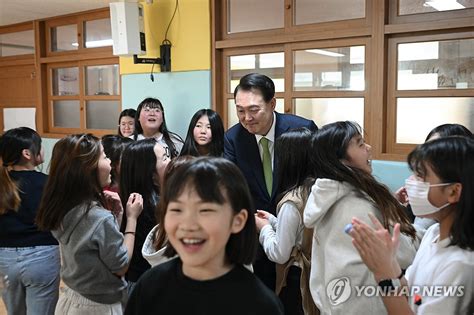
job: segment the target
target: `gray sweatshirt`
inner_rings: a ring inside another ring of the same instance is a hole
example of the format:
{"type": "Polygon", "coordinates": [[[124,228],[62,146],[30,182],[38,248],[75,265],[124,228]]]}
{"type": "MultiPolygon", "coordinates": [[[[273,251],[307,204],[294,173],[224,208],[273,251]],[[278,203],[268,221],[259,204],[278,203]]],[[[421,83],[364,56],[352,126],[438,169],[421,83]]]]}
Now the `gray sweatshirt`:
{"type": "Polygon", "coordinates": [[[121,301],[123,292],[126,287],[126,282],[120,277],[114,274],[122,269],[127,265],[129,260],[126,248],[123,244],[123,236],[120,232],[114,217],[111,212],[94,203],[88,213],[85,203],[77,206],[68,212],[64,218],[61,227],[57,230],[52,231],[53,236],[59,241],[62,254],[62,260],[61,275],[64,282],[68,287],[85,297],[98,303],[111,304],[121,301]]]}

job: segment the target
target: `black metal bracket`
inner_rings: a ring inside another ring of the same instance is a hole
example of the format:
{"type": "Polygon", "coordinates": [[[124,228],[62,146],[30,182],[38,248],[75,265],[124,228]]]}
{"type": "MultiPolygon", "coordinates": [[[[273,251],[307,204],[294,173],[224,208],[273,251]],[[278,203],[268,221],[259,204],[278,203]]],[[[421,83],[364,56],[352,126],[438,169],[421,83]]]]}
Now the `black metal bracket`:
{"type": "Polygon", "coordinates": [[[170,72],[171,70],[171,45],[169,44],[163,44],[161,45],[160,46],[160,58],[140,58],[136,55],[133,55],[133,58],[134,64],[156,64],[160,65],[161,72],[170,72]]]}

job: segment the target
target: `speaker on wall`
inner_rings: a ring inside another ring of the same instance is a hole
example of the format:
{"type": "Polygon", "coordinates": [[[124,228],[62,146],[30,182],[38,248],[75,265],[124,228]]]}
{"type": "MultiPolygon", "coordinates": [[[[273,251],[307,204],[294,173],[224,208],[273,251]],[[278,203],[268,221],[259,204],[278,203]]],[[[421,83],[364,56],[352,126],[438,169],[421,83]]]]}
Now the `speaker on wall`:
{"type": "Polygon", "coordinates": [[[122,2],[114,2],[110,4],[111,27],[113,43],[113,54],[120,56],[130,56],[136,54],[146,54],[146,47],[144,27],[144,13],[142,4],[138,3],[122,2]]]}

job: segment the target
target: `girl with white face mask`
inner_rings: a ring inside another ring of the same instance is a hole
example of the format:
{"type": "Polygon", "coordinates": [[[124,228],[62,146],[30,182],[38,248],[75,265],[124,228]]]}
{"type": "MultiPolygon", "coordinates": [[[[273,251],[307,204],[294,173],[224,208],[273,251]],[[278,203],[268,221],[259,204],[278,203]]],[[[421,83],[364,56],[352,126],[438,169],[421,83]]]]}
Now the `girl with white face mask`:
{"type": "Polygon", "coordinates": [[[474,220],[474,141],[466,137],[448,137],[430,141],[416,148],[408,157],[408,162],[416,177],[412,180],[407,180],[407,191],[414,215],[433,219],[438,222],[427,230],[413,263],[407,270],[404,277],[394,255],[398,245],[400,232],[399,225],[395,225],[393,238],[374,217],[370,218],[377,227],[373,229],[355,217],[352,221],[353,227],[350,234],[353,238],[353,243],[365,263],[372,272],[380,287],[402,293],[383,297],[384,304],[389,314],[472,314],[474,310],[474,230],[471,225],[474,220]]]}
{"type": "MultiPolygon", "coordinates": [[[[413,212],[411,208],[411,203],[408,199],[407,190],[407,186],[402,186],[404,187],[399,188],[395,194],[396,197],[406,208],[407,213],[411,219],[415,228],[416,228],[418,233],[421,235],[433,224],[437,222],[432,219],[416,216],[413,212]]],[[[430,131],[425,140],[427,142],[435,139],[447,137],[452,136],[463,136],[471,138],[473,137],[471,131],[464,126],[459,124],[443,124],[436,127],[430,131]]],[[[412,180],[411,176],[408,180],[412,180]]]]}

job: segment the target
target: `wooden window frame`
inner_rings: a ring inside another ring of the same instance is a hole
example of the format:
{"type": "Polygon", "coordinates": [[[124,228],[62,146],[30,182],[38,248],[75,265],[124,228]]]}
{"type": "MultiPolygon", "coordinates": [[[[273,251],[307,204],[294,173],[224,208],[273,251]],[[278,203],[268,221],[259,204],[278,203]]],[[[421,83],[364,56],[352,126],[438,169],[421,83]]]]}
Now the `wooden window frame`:
{"type": "MultiPolygon", "coordinates": [[[[227,1],[211,0],[211,52],[212,56],[211,63],[212,97],[213,106],[222,116],[227,128],[227,100],[234,97],[227,90],[229,70],[226,59],[230,55],[269,52],[276,47],[285,53],[285,91],[283,95],[285,102],[285,112],[293,112],[293,97],[358,97],[364,95],[364,124],[367,140],[372,145],[373,159],[405,161],[406,155],[414,146],[399,147],[390,142],[395,132],[393,101],[394,67],[393,47],[388,45],[398,38],[404,39],[409,42],[424,36],[438,36],[448,39],[450,33],[456,34],[453,38],[459,38],[459,34],[473,31],[473,24],[474,9],[428,13],[401,16],[397,16],[399,0],[366,0],[366,19],[361,19],[293,26],[293,0],[285,0],[284,29],[226,34],[227,22],[227,1]],[[365,42],[365,81],[365,91],[292,91],[293,79],[293,51],[298,47],[305,47],[313,43],[322,47],[337,47],[336,43],[345,43],[358,43],[365,42]],[[323,45],[326,41],[331,45],[323,45]]],[[[467,95],[464,91],[450,91],[434,92],[440,95],[467,95]]],[[[415,94],[422,96],[418,91],[409,91],[415,94]]],[[[277,93],[277,97],[283,96],[277,93]]]]}
{"type": "Polygon", "coordinates": [[[389,0],[389,24],[395,24],[424,23],[425,25],[429,25],[437,28],[436,24],[441,20],[454,20],[450,22],[452,23],[456,20],[462,19],[460,20],[471,19],[472,22],[472,17],[474,17],[474,8],[468,8],[460,10],[443,11],[433,12],[419,13],[400,15],[399,16],[400,0],[389,0]]]}
{"type": "MultiPolygon", "coordinates": [[[[121,104],[121,78],[119,74],[119,95],[103,95],[85,96],[84,67],[90,65],[108,65],[115,64],[119,65],[119,57],[113,55],[112,46],[89,48],[84,48],[84,22],[107,18],[110,18],[109,7],[57,17],[35,21],[35,33],[37,46],[36,61],[38,78],[37,87],[38,108],[42,108],[37,112],[38,130],[42,136],[49,137],[62,137],[67,134],[74,133],[92,133],[98,136],[111,133],[116,133],[116,129],[107,130],[89,129],[85,128],[86,101],[91,100],[118,100],[121,104]],[[81,128],[66,128],[53,126],[53,110],[52,101],[59,99],[74,99],[70,96],[53,96],[51,86],[51,69],[65,66],[63,65],[68,65],[79,66],[80,94],[78,98],[80,102],[81,118],[80,116],[81,128]],[[76,24],[78,28],[78,49],[76,50],[57,52],[51,51],[51,28],[69,24],[76,24]]],[[[119,113],[116,114],[118,119],[119,113]]]]}
{"type": "Polygon", "coordinates": [[[474,89],[446,89],[424,90],[397,90],[398,74],[398,63],[397,48],[398,44],[437,41],[468,39],[474,39],[474,32],[463,32],[461,33],[448,33],[427,35],[409,36],[399,36],[388,39],[388,61],[389,59],[388,71],[389,75],[387,79],[388,88],[387,99],[387,136],[386,140],[387,146],[387,151],[400,155],[405,155],[415,148],[415,144],[404,144],[396,142],[397,114],[397,98],[449,97],[474,97],[474,89]]]}
{"type": "Polygon", "coordinates": [[[74,55],[81,54],[85,54],[105,52],[107,53],[112,50],[112,46],[89,48],[84,47],[85,33],[85,22],[102,19],[111,18],[107,7],[107,10],[102,9],[90,11],[76,15],[69,15],[56,18],[52,18],[45,21],[46,35],[46,57],[74,55]],[[78,48],[70,51],[51,51],[52,37],[52,30],[54,27],[65,26],[67,25],[76,25],[77,29],[77,38],[78,48]]]}
{"type": "Polygon", "coordinates": [[[108,58],[106,59],[99,59],[49,64],[46,66],[48,75],[47,84],[47,102],[49,110],[48,113],[48,129],[53,133],[65,133],[69,134],[74,133],[80,133],[86,131],[101,136],[106,134],[115,133],[115,129],[96,129],[86,128],[86,105],[87,101],[116,101],[120,102],[121,98],[120,94],[118,95],[86,95],[86,77],[85,70],[87,66],[106,65],[113,65],[117,64],[115,58],[108,58]],[[60,100],[70,100],[79,101],[80,111],[80,127],[78,128],[55,127],[53,123],[53,102],[60,100]],[[79,75],[78,79],[79,89],[79,95],[52,95],[52,74],[54,69],[63,68],[67,68],[69,67],[77,67],[79,75]]]}
{"type": "Polygon", "coordinates": [[[365,17],[361,18],[299,25],[294,25],[293,12],[295,5],[294,0],[284,0],[284,27],[275,29],[230,33],[226,31],[228,23],[227,17],[228,5],[228,0],[224,0],[218,1],[212,0],[216,13],[219,12],[222,23],[217,31],[216,37],[221,41],[217,45],[218,48],[234,47],[239,46],[248,46],[252,42],[257,42],[254,38],[258,38],[258,44],[285,43],[292,41],[305,41],[309,39],[321,39],[328,38],[331,33],[336,32],[341,33],[342,36],[351,37],[354,29],[365,29],[367,32],[372,22],[370,13],[372,9],[372,0],[366,0],[365,11],[365,17]]]}

